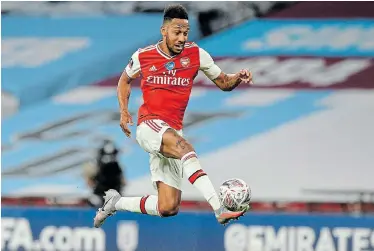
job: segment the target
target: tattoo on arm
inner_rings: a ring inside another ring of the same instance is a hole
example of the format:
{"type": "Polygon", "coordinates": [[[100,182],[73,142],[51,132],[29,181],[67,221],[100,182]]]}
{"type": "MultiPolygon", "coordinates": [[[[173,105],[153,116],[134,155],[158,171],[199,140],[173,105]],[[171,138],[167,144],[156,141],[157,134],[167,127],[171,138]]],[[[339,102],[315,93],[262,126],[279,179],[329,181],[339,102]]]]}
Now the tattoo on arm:
{"type": "Polygon", "coordinates": [[[237,87],[241,82],[240,77],[239,79],[236,75],[228,76],[227,74],[223,74],[225,75],[225,80],[226,86],[224,87],[230,91],[237,87]]]}
{"type": "Polygon", "coordinates": [[[241,82],[240,78],[235,74],[227,74],[222,72],[214,81],[215,83],[221,90],[226,91],[230,91],[236,88],[241,82]]]}

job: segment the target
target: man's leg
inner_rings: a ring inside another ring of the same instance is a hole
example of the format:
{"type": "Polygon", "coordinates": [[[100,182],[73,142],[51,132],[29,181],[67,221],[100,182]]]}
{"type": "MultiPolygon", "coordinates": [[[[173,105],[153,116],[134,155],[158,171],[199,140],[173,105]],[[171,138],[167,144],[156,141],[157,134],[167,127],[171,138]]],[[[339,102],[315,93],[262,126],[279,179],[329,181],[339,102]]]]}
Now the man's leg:
{"type": "Polygon", "coordinates": [[[159,213],[161,217],[167,217],[176,215],[178,213],[181,200],[181,191],[164,183],[160,181],[157,182],[158,194],[158,207],[159,213]]]}
{"type": "Polygon", "coordinates": [[[158,196],[153,195],[140,197],[123,197],[116,191],[112,189],[106,192],[106,195],[104,196],[105,202],[102,208],[98,210],[98,211],[94,219],[94,227],[100,227],[108,217],[112,215],[117,211],[127,211],[132,212],[152,215],[164,217],[168,217],[176,215],[178,213],[181,200],[181,191],[162,182],[157,181],[158,196]]]}
{"type": "Polygon", "coordinates": [[[103,208],[99,208],[95,216],[94,221],[94,227],[98,228],[103,224],[108,217],[114,214],[118,210],[134,212],[141,213],[145,214],[158,215],[157,204],[158,199],[157,196],[132,197],[122,197],[115,189],[111,189],[105,192],[103,208]]]}
{"type": "Polygon", "coordinates": [[[179,209],[179,205],[181,200],[181,193],[180,189],[181,173],[179,173],[175,160],[165,158],[158,154],[150,154],[150,165],[152,181],[155,188],[157,188],[158,196],[150,195],[152,196],[136,197],[122,197],[116,204],[116,210],[128,211],[165,217],[176,215],[179,209]]]}
{"type": "Polygon", "coordinates": [[[173,129],[167,129],[163,135],[160,151],[165,157],[167,157],[181,160],[183,170],[187,177],[190,183],[199,190],[199,191],[209,203],[214,211],[219,222],[223,224],[227,223],[230,219],[235,219],[243,215],[244,212],[231,212],[226,210],[222,207],[215,189],[208,176],[203,170],[192,145],[189,143],[173,129]]]}
{"type": "Polygon", "coordinates": [[[177,215],[181,199],[181,191],[162,182],[158,180],[157,184],[158,196],[153,195],[149,195],[141,197],[121,197],[116,201],[114,205],[116,211],[127,211],[132,212],[152,215],[165,217],[177,215]]]}
{"type": "Polygon", "coordinates": [[[105,202],[103,207],[99,209],[94,220],[94,227],[100,227],[108,217],[112,215],[117,211],[126,211],[146,214],[165,217],[176,215],[178,211],[181,198],[180,184],[181,178],[180,168],[178,168],[174,160],[168,159],[162,156],[159,152],[162,140],[162,136],[164,132],[168,128],[161,124],[161,120],[156,128],[154,122],[147,121],[140,124],[137,128],[136,139],[141,147],[150,154],[150,163],[152,180],[155,187],[158,191],[158,196],[150,195],[139,197],[121,197],[119,193],[113,190],[106,191],[105,202]]]}
{"type": "Polygon", "coordinates": [[[145,214],[159,216],[158,206],[158,196],[152,195],[145,195],[147,196],[139,197],[122,197],[116,202],[114,206],[116,211],[126,211],[145,214]]]}
{"type": "Polygon", "coordinates": [[[217,194],[207,174],[203,171],[196,154],[191,144],[190,144],[173,129],[169,129],[164,133],[161,148],[161,153],[165,156],[171,158],[180,159],[182,163],[183,172],[185,173],[190,183],[197,188],[204,197],[209,203],[214,210],[218,210],[221,205],[217,194]]]}

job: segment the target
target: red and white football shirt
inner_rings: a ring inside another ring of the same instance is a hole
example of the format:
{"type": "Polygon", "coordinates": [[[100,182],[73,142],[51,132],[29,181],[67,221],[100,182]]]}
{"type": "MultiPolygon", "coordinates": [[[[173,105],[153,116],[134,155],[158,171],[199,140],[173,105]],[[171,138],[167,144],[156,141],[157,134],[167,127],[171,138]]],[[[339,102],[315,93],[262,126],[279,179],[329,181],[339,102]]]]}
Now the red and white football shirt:
{"type": "Polygon", "coordinates": [[[149,46],[145,48],[140,49],[133,54],[130,61],[125,70],[127,74],[130,78],[135,78],[141,75],[141,87],[144,103],[140,106],[138,116],[138,125],[145,120],[160,119],[166,122],[174,129],[179,130],[183,128],[183,120],[185,111],[188,104],[194,79],[201,69],[209,79],[213,80],[219,76],[221,70],[214,62],[211,56],[204,50],[191,42],[186,43],[183,51],[179,54],[171,57],[163,52],[159,47],[159,44],[149,46]]]}

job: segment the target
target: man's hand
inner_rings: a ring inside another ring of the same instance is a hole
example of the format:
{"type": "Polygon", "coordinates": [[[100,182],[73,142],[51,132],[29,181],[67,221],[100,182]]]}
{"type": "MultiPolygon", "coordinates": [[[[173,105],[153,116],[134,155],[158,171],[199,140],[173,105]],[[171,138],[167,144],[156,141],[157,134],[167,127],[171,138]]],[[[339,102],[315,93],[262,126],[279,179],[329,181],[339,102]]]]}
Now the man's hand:
{"type": "Polygon", "coordinates": [[[253,84],[252,79],[252,73],[246,69],[243,69],[241,70],[237,73],[239,77],[240,80],[245,83],[251,85],[253,84]]]}
{"type": "Polygon", "coordinates": [[[122,130],[126,135],[126,136],[130,138],[131,136],[131,131],[129,129],[127,124],[133,125],[132,117],[128,110],[126,110],[121,112],[120,123],[120,127],[121,125],[122,130]]]}

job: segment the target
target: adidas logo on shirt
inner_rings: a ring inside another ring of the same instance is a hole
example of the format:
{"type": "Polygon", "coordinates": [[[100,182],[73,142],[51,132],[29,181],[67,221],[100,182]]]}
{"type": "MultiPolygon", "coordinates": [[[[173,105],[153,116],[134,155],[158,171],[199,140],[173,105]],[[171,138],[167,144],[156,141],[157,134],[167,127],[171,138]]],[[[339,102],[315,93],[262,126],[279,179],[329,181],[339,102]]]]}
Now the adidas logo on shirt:
{"type": "Polygon", "coordinates": [[[148,70],[152,72],[157,71],[157,69],[154,65],[148,70]]]}

